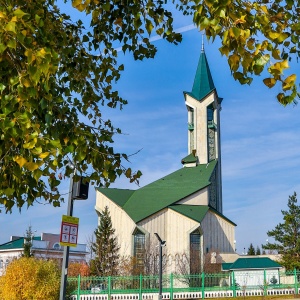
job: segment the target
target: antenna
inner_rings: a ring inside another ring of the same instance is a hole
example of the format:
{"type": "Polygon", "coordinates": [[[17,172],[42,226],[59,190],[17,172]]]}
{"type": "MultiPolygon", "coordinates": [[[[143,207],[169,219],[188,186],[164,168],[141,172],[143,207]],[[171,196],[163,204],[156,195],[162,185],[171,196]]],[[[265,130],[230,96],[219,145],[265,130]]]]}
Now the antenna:
{"type": "Polygon", "coordinates": [[[202,33],[202,43],[201,52],[204,52],[204,33],[202,33]]]}

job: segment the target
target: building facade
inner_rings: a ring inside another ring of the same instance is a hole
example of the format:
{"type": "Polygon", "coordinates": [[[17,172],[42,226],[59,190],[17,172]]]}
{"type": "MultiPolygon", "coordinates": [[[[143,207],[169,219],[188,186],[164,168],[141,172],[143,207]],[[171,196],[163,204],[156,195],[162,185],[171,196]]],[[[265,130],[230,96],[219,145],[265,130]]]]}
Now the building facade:
{"type": "MultiPolygon", "coordinates": [[[[59,243],[60,239],[60,234],[43,233],[39,236],[33,236],[31,242],[32,244],[31,251],[34,257],[44,259],[55,259],[62,260],[63,256],[63,247],[61,247],[59,243]]],[[[24,251],[24,244],[26,241],[24,237],[12,236],[9,242],[0,245],[0,276],[2,275],[6,268],[12,260],[19,258],[23,255],[24,251]]],[[[87,253],[86,244],[77,244],[77,247],[70,247],[70,251],[69,262],[75,262],[86,263],[86,257],[87,253]]]]}
{"type": "Polygon", "coordinates": [[[157,245],[158,241],[154,233],[158,234],[166,243],[163,251],[167,259],[167,272],[175,272],[183,256],[187,257],[190,264],[190,272],[195,262],[199,260],[199,265],[202,269],[204,262],[204,256],[208,253],[217,253],[222,262],[222,254],[235,254],[235,228],[236,224],[223,215],[221,164],[220,114],[222,99],[218,95],[211,74],[204,50],[202,49],[193,85],[191,92],[184,92],[185,105],[187,109],[187,134],[188,146],[187,156],[181,160],[182,168],[156,181],[136,190],[109,188],[98,188],[96,198],[96,211],[101,213],[107,205],[109,209],[113,226],[119,241],[121,255],[134,256],[141,261],[145,258],[145,252],[152,245],[157,245]]]}

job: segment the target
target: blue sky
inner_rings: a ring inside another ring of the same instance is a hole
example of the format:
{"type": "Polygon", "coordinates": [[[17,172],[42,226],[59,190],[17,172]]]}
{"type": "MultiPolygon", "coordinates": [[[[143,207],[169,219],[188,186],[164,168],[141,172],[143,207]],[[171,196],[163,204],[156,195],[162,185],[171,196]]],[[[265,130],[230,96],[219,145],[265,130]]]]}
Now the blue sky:
{"type": "MultiPolygon", "coordinates": [[[[269,89],[261,82],[262,77],[255,78],[251,86],[242,86],[232,78],[226,59],[220,55],[218,41],[213,44],[205,42],[205,50],[215,85],[220,97],[223,97],[221,116],[221,136],[224,215],[236,223],[236,251],[241,254],[252,242],[254,247],[259,246],[267,240],[267,231],[274,228],[282,219],[281,210],[287,208],[288,196],[300,190],[299,176],[300,164],[300,130],[299,105],[281,106],[275,98],[278,88],[269,89]]],[[[139,185],[143,186],[181,167],[180,159],[187,155],[187,114],[184,102],[183,91],[191,91],[201,48],[201,35],[196,28],[183,33],[183,42],[177,46],[171,45],[161,40],[154,41],[159,51],[154,59],[136,62],[128,55],[119,59],[125,63],[125,70],[117,86],[121,95],[129,101],[122,111],[105,109],[106,116],[112,119],[113,123],[121,128],[124,134],[115,139],[116,150],[130,154],[142,149],[139,153],[131,157],[130,168],[140,170],[144,173],[139,185]]],[[[11,235],[23,235],[30,224],[39,233],[44,232],[59,233],[62,214],[66,214],[66,203],[59,208],[53,208],[49,205],[36,205],[27,210],[24,208],[20,214],[17,210],[10,214],[0,216],[0,244],[8,241],[11,235]]],[[[92,234],[97,225],[97,216],[94,209],[95,203],[95,191],[91,186],[89,199],[85,201],[75,201],[73,215],[80,218],[79,231],[79,242],[84,243],[91,239],[92,234]]],[[[133,184],[129,184],[126,179],[122,178],[112,186],[122,188],[138,188],[133,184]]],[[[176,28],[192,24],[189,19],[179,18],[176,28]]],[[[60,188],[62,193],[68,192],[68,182],[60,188]]],[[[292,69],[297,72],[297,63],[292,61],[292,69]]]]}

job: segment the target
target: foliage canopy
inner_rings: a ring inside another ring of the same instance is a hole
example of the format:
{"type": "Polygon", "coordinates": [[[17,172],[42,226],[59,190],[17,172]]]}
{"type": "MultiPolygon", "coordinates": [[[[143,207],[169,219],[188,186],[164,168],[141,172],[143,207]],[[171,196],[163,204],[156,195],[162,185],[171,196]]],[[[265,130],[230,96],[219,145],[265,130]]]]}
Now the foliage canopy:
{"type": "Polygon", "coordinates": [[[24,257],[13,261],[9,264],[4,275],[0,277],[1,290],[0,291],[0,298],[4,300],[25,300],[29,299],[44,300],[44,299],[55,300],[59,298],[60,280],[60,271],[56,262],[49,260],[50,261],[36,259],[32,257],[28,258],[24,257]]]}
{"type": "Polygon", "coordinates": [[[276,250],[281,256],[281,264],[288,270],[292,270],[295,268],[300,269],[300,263],[299,259],[300,253],[300,207],[297,203],[297,196],[295,192],[292,196],[289,196],[288,203],[288,210],[282,210],[283,219],[283,223],[279,223],[274,229],[267,232],[267,236],[275,238],[275,242],[273,243],[268,242],[267,244],[262,247],[265,249],[272,250],[276,250]]]}
{"type": "Polygon", "coordinates": [[[55,0],[0,0],[0,7],[0,181],[0,202],[8,212],[16,205],[20,210],[25,203],[30,207],[39,196],[58,207],[61,199],[58,189],[62,176],[70,176],[69,159],[75,161],[78,172],[99,185],[108,185],[123,173],[133,182],[142,174],[125,167],[122,162],[128,158],[126,154],[116,153],[111,145],[115,134],[121,134],[120,129],[114,127],[111,121],[102,114],[101,105],[119,109],[127,103],[111,85],[119,79],[124,66],[118,64],[116,46],[121,47],[124,53],[131,52],[135,59],[153,58],[157,50],[148,37],[155,34],[176,45],[183,37],[173,29],[173,17],[167,6],[172,4],[185,15],[192,15],[195,25],[213,41],[219,36],[222,43],[220,53],[226,56],[234,78],[243,84],[250,84],[253,76],[262,74],[264,69],[270,74],[262,81],[269,87],[281,85],[277,100],[284,105],[295,102],[298,97],[295,74],[284,75],[291,59],[299,56],[299,45],[300,23],[298,19],[300,1],[260,0],[254,1],[232,0],[177,1],[127,0],[72,0],[72,6],[82,13],[80,19],[90,18],[90,27],[85,29],[82,20],[75,21],[66,14],[61,12],[55,0]]]}

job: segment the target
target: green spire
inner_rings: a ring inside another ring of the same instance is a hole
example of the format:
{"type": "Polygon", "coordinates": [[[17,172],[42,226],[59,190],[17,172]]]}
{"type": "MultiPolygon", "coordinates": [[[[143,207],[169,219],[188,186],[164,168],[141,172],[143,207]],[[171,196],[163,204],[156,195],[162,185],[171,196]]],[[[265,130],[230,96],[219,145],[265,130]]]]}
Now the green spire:
{"type": "Polygon", "coordinates": [[[200,56],[196,73],[192,90],[192,92],[184,92],[187,94],[200,101],[215,89],[215,88],[211,74],[209,67],[204,50],[203,44],[202,46],[201,54],[200,56]]]}

